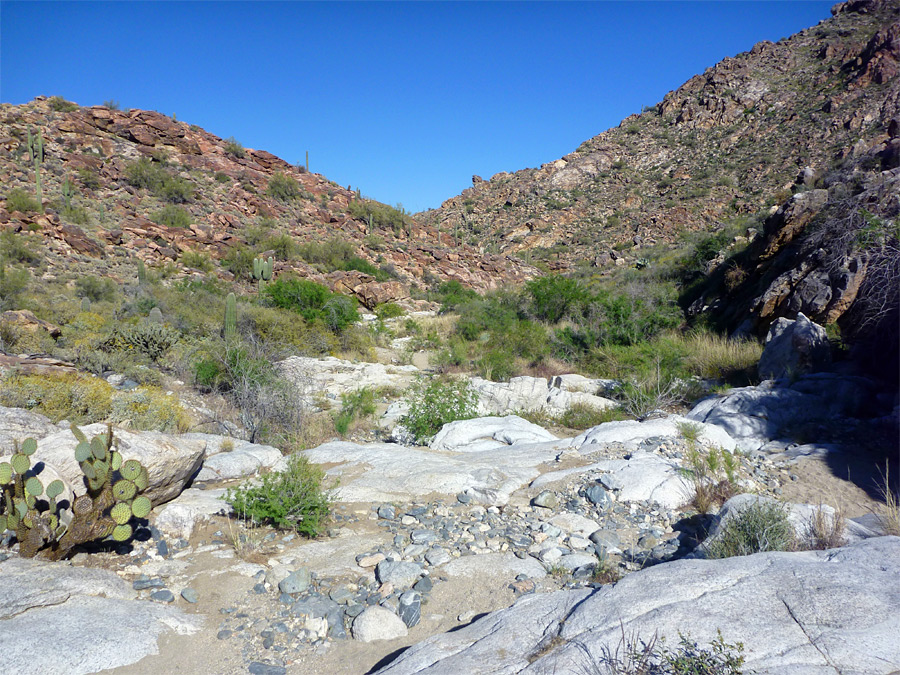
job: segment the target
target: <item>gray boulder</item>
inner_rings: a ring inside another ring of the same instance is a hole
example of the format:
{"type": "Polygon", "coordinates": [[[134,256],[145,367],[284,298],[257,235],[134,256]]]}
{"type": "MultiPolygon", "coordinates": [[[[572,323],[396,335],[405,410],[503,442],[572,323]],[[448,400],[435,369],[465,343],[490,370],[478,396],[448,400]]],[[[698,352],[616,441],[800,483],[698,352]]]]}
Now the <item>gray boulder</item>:
{"type": "Polygon", "coordinates": [[[182,440],[203,442],[205,447],[205,458],[202,466],[194,481],[216,481],[238,479],[256,475],[262,470],[277,470],[282,463],[283,457],[282,452],[273,446],[256,444],[243,440],[225,436],[197,433],[181,435],[182,440]],[[226,449],[230,443],[231,449],[226,449]]]}
{"type": "Polygon", "coordinates": [[[378,606],[373,606],[368,608],[356,617],[352,625],[352,634],[355,639],[365,643],[379,640],[391,640],[406,636],[408,632],[407,626],[398,615],[385,608],[378,606]]]}
{"type": "Polygon", "coordinates": [[[187,615],[171,605],[136,600],[136,593],[129,584],[110,571],[73,567],[63,563],[49,563],[31,559],[10,558],[0,564],[0,643],[4,672],[37,675],[45,673],[62,673],[80,675],[134,664],[149,655],[158,653],[157,641],[162,634],[170,630],[182,635],[196,633],[202,625],[202,616],[187,615]]]}
{"type": "Polygon", "coordinates": [[[766,345],[759,362],[758,369],[761,378],[768,379],[790,378],[820,369],[831,362],[831,351],[825,329],[809,320],[804,314],[798,313],[796,321],[780,317],[772,324],[766,339],[766,345]]]}
{"type": "MultiPolygon", "coordinates": [[[[197,440],[183,439],[179,436],[154,432],[134,432],[114,427],[114,434],[118,444],[118,449],[125,460],[136,459],[149,470],[150,485],[143,493],[156,505],[169,501],[177,496],[200,468],[204,457],[205,445],[197,440]]],[[[69,429],[46,436],[40,440],[33,460],[40,460],[52,465],[68,480],[78,492],[83,485],[83,474],[73,454],[78,441],[69,429]]],[[[106,433],[107,425],[99,423],[81,427],[82,432],[89,437],[106,433]]]]}
{"type": "Polygon", "coordinates": [[[45,416],[24,409],[0,407],[0,454],[12,454],[15,441],[19,442],[29,437],[40,439],[52,433],[59,431],[59,427],[55,425],[45,416]]]}
{"type": "Polygon", "coordinates": [[[541,427],[515,415],[509,415],[502,417],[483,417],[452,422],[444,425],[429,445],[430,449],[457,452],[479,452],[524,443],[539,443],[559,440],[555,436],[541,427]]]}
{"type": "Polygon", "coordinates": [[[743,642],[746,669],[762,675],[830,675],[834,672],[880,674],[894,673],[900,660],[900,583],[900,537],[881,537],[840,549],[794,553],[769,553],[715,561],[684,560],[651,567],[627,576],[613,586],[522,597],[513,607],[493,613],[455,632],[437,635],[409,648],[378,673],[385,675],[446,674],[483,671],[486,663],[493,673],[570,674],[601,672],[605,654],[622,654],[622,635],[646,640],[665,637],[670,648],[678,645],[679,631],[708,646],[720,630],[726,643],[743,642]]]}

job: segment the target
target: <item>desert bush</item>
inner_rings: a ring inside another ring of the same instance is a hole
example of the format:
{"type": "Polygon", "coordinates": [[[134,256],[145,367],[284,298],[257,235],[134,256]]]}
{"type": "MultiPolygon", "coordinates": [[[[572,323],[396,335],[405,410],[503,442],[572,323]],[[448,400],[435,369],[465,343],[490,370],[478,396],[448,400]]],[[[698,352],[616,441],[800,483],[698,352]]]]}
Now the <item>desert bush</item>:
{"type": "Polygon", "coordinates": [[[0,311],[4,311],[17,308],[23,293],[27,289],[30,275],[27,269],[14,267],[9,267],[0,260],[0,311]]]}
{"type": "Polygon", "coordinates": [[[296,242],[288,233],[280,233],[263,238],[257,245],[257,249],[263,251],[272,251],[278,260],[287,261],[294,259],[298,252],[298,247],[296,242]]]}
{"type": "Polygon", "coordinates": [[[225,153],[237,158],[244,158],[246,155],[245,149],[240,142],[238,142],[233,136],[226,139],[225,148],[225,153]]]}
{"type": "Polygon", "coordinates": [[[283,202],[289,202],[301,197],[301,190],[296,180],[280,172],[276,172],[269,181],[267,189],[267,195],[283,202]]]}
{"type": "Polygon", "coordinates": [[[687,441],[686,466],[682,472],[691,485],[691,503],[698,512],[704,514],[709,513],[714,506],[719,506],[735,494],[739,464],[735,456],[720,447],[713,447],[703,451],[697,446],[699,426],[691,424],[680,424],[679,429],[683,438],[687,441]]]}
{"type": "Polygon", "coordinates": [[[881,488],[881,495],[883,503],[880,513],[876,514],[877,519],[883,533],[887,535],[900,536],[900,494],[892,486],[890,481],[889,464],[886,460],[884,475],[882,475],[881,488]]]}
{"type": "Polygon", "coordinates": [[[175,228],[186,228],[190,226],[191,220],[190,213],[182,207],[170,203],[151,215],[151,220],[159,224],[175,228]]]}
{"type": "Polygon", "coordinates": [[[10,212],[18,211],[24,213],[35,212],[40,210],[40,205],[35,198],[31,197],[26,191],[20,188],[14,188],[8,193],[6,199],[6,210],[10,212]]]}
{"type": "Polygon", "coordinates": [[[410,410],[401,420],[401,424],[410,431],[418,442],[424,444],[438,432],[443,425],[453,421],[474,418],[477,413],[477,395],[466,380],[444,380],[435,378],[430,380],[418,380],[410,389],[406,397],[410,410]]]}
{"type": "Polygon", "coordinates": [[[469,302],[478,298],[478,294],[473,290],[463,287],[461,283],[455,280],[450,280],[438,284],[436,288],[428,293],[428,299],[437,302],[441,304],[441,313],[445,313],[453,311],[462,304],[469,302]]]}
{"type": "Polygon", "coordinates": [[[397,303],[389,302],[377,306],[374,311],[376,315],[380,320],[385,320],[402,316],[406,313],[397,303]]]}
{"type": "Polygon", "coordinates": [[[189,182],[177,176],[172,175],[160,162],[154,162],[147,158],[142,158],[126,166],[125,174],[126,179],[132,186],[149,190],[151,193],[164,200],[175,204],[189,202],[193,197],[193,188],[189,182]]]}
{"type": "Polygon", "coordinates": [[[360,200],[358,199],[351,202],[348,209],[351,216],[367,223],[371,222],[372,226],[377,228],[390,229],[396,234],[400,234],[404,229],[408,229],[411,224],[410,218],[401,205],[394,207],[367,199],[360,200]]]}
{"type": "Polygon", "coordinates": [[[118,392],[103,379],[77,374],[62,374],[46,375],[30,374],[11,376],[0,382],[0,403],[5,406],[25,408],[40,413],[57,422],[64,419],[77,424],[88,424],[107,420],[116,423],[128,423],[133,429],[167,431],[185,431],[190,420],[175,396],[169,395],[155,387],[139,387],[130,391],[118,392]]]}
{"type": "Polygon", "coordinates": [[[497,382],[507,381],[516,374],[516,366],[514,354],[507,348],[497,346],[483,351],[475,364],[480,376],[486,379],[497,382]]]}
{"type": "Polygon", "coordinates": [[[179,332],[165,324],[153,323],[144,321],[137,324],[117,324],[109,335],[99,346],[105,351],[111,352],[115,351],[134,352],[147,356],[153,361],[157,361],[173,346],[177,343],[181,336],[179,332]]]}
{"type": "Polygon", "coordinates": [[[97,174],[87,167],[82,167],[77,170],[78,177],[83,187],[91,190],[95,190],[101,187],[101,182],[97,174]]]}
{"type": "Polygon", "coordinates": [[[276,527],[293,530],[307,537],[315,537],[320,533],[329,514],[331,498],[329,490],[324,487],[325,472],[318,466],[311,464],[301,453],[289,456],[286,471],[262,475],[258,484],[228,490],[224,498],[240,517],[271,524],[276,527]]]}
{"type": "Polygon", "coordinates": [[[557,275],[550,275],[526,282],[526,291],[530,298],[530,310],[535,317],[552,324],[559,322],[578,304],[587,300],[589,296],[578,280],[557,275]]]}
{"type": "Polygon", "coordinates": [[[60,216],[68,222],[80,225],[87,225],[90,221],[90,216],[88,212],[84,207],[72,204],[74,205],[63,205],[60,209],[60,216]]]}
{"type": "Polygon", "coordinates": [[[298,247],[298,253],[304,260],[313,265],[320,266],[324,270],[330,271],[341,269],[346,262],[356,255],[356,248],[351,242],[337,237],[333,237],[321,243],[313,241],[302,244],[298,247]]]}
{"type": "Polygon", "coordinates": [[[570,429],[585,430],[608,422],[628,419],[627,415],[618,408],[614,407],[599,409],[593,406],[581,403],[574,403],[568,407],[558,419],[558,423],[570,429]]]}
{"type": "Polygon", "coordinates": [[[759,500],[744,509],[738,514],[730,518],[711,541],[705,545],[707,557],[713,559],[748,555],[769,551],[786,551],[795,548],[795,538],[793,528],[789,521],[786,507],[780,503],[759,500]]]}
{"type": "Polygon", "coordinates": [[[276,307],[296,312],[309,322],[320,320],[336,333],[340,333],[352,324],[359,320],[355,299],[338,294],[334,294],[322,285],[304,279],[288,278],[281,278],[265,286],[265,292],[276,307]]]}
{"type": "Polygon", "coordinates": [[[31,235],[20,233],[16,233],[10,230],[0,233],[0,262],[17,262],[32,266],[39,264],[42,259],[42,255],[39,250],[39,244],[33,240],[31,235]]]}
{"type": "Polygon", "coordinates": [[[599,658],[592,657],[586,646],[580,645],[586,658],[582,670],[586,675],[741,675],[745,659],[743,655],[744,645],[740,642],[733,644],[726,643],[720,631],[707,649],[702,647],[688,635],[679,632],[679,645],[674,648],[666,647],[665,638],[659,638],[655,633],[649,640],[639,638],[636,633],[626,634],[623,625],[620,643],[613,649],[604,645],[599,658]]]}
{"type": "Polygon", "coordinates": [[[366,387],[364,387],[352,393],[342,395],[342,408],[334,417],[335,429],[341,436],[345,436],[351,425],[355,420],[362,420],[374,414],[376,409],[374,391],[366,387]]]}
{"type": "Polygon", "coordinates": [[[255,251],[247,246],[239,245],[235,245],[230,248],[222,259],[222,263],[224,267],[234,274],[236,278],[243,278],[248,279],[252,278],[253,260],[257,257],[255,251]]]}
{"type": "Polygon", "coordinates": [[[192,250],[188,250],[182,254],[180,261],[186,268],[190,268],[206,272],[210,272],[215,268],[215,264],[208,254],[192,250]]]}
{"type": "Polygon", "coordinates": [[[112,279],[106,278],[101,278],[90,275],[85,275],[77,278],[75,282],[76,294],[78,297],[87,298],[92,302],[106,301],[111,302],[115,300],[118,290],[116,283],[112,279]]]}
{"type": "Polygon", "coordinates": [[[78,105],[72,102],[66,100],[60,96],[53,96],[48,101],[51,110],[58,112],[71,112],[79,109],[78,105]]]}
{"type": "Polygon", "coordinates": [[[625,413],[639,420],[644,420],[657,411],[668,409],[683,399],[685,387],[683,383],[666,373],[657,365],[656,371],[649,375],[624,381],[614,394],[614,398],[618,401],[621,408],[625,413]]]}

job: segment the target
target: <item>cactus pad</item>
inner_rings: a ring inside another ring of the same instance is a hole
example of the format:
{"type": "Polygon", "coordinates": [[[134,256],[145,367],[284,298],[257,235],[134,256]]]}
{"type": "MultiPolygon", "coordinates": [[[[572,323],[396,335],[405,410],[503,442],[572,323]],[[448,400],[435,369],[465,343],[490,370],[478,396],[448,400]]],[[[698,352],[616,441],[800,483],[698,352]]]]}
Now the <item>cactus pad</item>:
{"type": "Polygon", "coordinates": [[[80,467],[85,476],[90,480],[95,479],[97,475],[92,462],[89,460],[80,463],[80,467]]]}
{"type": "Polygon", "coordinates": [[[133,498],[137,492],[137,489],[134,482],[125,479],[117,481],[113,486],[112,489],[113,498],[117,501],[127,501],[133,499],[133,498]]]}
{"type": "Polygon", "coordinates": [[[33,438],[26,438],[23,442],[21,448],[22,453],[29,456],[34,454],[37,449],[37,441],[33,438]]]}
{"type": "Polygon", "coordinates": [[[43,485],[39,479],[35,477],[29,477],[25,482],[24,486],[27,493],[33,496],[37,496],[43,493],[44,489],[43,485]]]}
{"type": "Polygon", "coordinates": [[[138,518],[146,518],[149,514],[152,508],[151,500],[145,496],[137,496],[131,504],[131,510],[134,516],[138,518]]]}
{"type": "Polygon", "coordinates": [[[75,449],[75,460],[80,463],[92,458],[92,452],[90,444],[86,441],[80,441],[75,449]]]}
{"type": "Polygon", "coordinates": [[[13,472],[12,465],[8,462],[0,462],[0,485],[4,485],[7,484],[11,481],[13,472]]]}
{"type": "Polygon", "coordinates": [[[46,494],[49,498],[54,499],[59,496],[63,492],[65,488],[64,484],[61,480],[57,479],[47,485],[46,490],[46,494]]]}
{"type": "Polygon", "coordinates": [[[111,468],[115,471],[120,470],[123,463],[123,459],[121,454],[116,451],[111,452],[110,464],[111,468]]]}
{"type": "Polygon", "coordinates": [[[134,479],[134,483],[139,491],[145,491],[149,485],[149,475],[148,471],[145,467],[141,467],[140,473],[137,478],[134,479]]]}
{"type": "Polygon", "coordinates": [[[7,528],[8,524],[8,519],[6,515],[0,515],[0,533],[4,532],[7,528]]]}
{"type": "Polygon", "coordinates": [[[138,460],[131,459],[124,462],[120,468],[120,472],[123,478],[127,480],[134,481],[138,476],[143,468],[141,464],[138,460]]]}
{"type": "Polygon", "coordinates": [[[11,459],[10,463],[14,471],[19,474],[23,474],[27,472],[31,465],[30,459],[27,455],[20,453],[16,453],[11,459]]]}
{"type": "Polygon", "coordinates": [[[91,440],[90,444],[93,455],[98,460],[105,460],[107,451],[106,446],[101,436],[96,436],[91,440]]]}
{"type": "Polygon", "coordinates": [[[89,514],[93,507],[93,502],[88,495],[80,495],[74,502],[73,507],[73,511],[76,516],[83,516],[89,514]]]}
{"type": "Polygon", "coordinates": [[[132,510],[130,505],[125,502],[118,502],[111,508],[110,515],[117,525],[122,525],[127,523],[130,519],[132,515],[132,510]]]}
{"type": "Polygon", "coordinates": [[[28,506],[24,500],[20,500],[16,499],[14,503],[17,516],[20,518],[24,518],[28,510],[28,506]]]}
{"type": "Polygon", "coordinates": [[[123,542],[130,538],[132,535],[132,527],[127,524],[120,524],[113,529],[111,537],[114,541],[123,542]]]}

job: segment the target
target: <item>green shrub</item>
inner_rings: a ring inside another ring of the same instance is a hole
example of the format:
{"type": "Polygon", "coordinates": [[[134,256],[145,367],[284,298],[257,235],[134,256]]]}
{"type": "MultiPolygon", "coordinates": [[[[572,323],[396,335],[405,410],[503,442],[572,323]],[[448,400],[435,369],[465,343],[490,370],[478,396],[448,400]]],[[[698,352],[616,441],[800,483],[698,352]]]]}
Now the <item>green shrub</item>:
{"type": "Polygon", "coordinates": [[[100,348],[108,352],[120,351],[140,353],[155,361],[162,357],[181,337],[179,332],[168,326],[158,323],[142,322],[134,325],[124,324],[119,324],[114,327],[110,335],[101,343],[100,348]]]}
{"type": "Polygon", "coordinates": [[[609,422],[629,419],[628,415],[616,407],[611,407],[601,410],[591,405],[575,403],[568,407],[558,420],[561,425],[571,429],[584,430],[609,422]]]}
{"type": "Polygon", "coordinates": [[[404,229],[409,230],[411,226],[411,219],[401,205],[394,207],[371,200],[365,199],[356,199],[349,204],[348,211],[352,217],[367,223],[371,223],[373,227],[386,229],[390,229],[396,234],[400,234],[404,229]]]}
{"type": "Polygon", "coordinates": [[[215,172],[214,177],[215,181],[219,183],[226,183],[231,182],[232,179],[226,174],[222,172],[215,172]]]}
{"type": "Polygon", "coordinates": [[[795,537],[793,528],[790,524],[785,506],[776,502],[758,500],[745,508],[738,514],[728,519],[717,535],[706,547],[706,556],[713,559],[748,555],[769,551],[787,551],[795,548],[795,537]]]}
{"type": "Polygon", "coordinates": [[[497,382],[508,381],[516,372],[515,358],[512,352],[508,348],[498,347],[494,347],[482,353],[481,357],[475,362],[480,376],[486,379],[497,382]]]}
{"type": "Polygon", "coordinates": [[[199,270],[203,272],[210,272],[215,268],[215,264],[208,254],[197,251],[189,250],[182,253],[180,260],[181,264],[188,268],[199,270]]]}
{"type": "Polygon", "coordinates": [[[88,212],[84,207],[76,205],[65,205],[60,210],[60,216],[69,222],[80,225],[87,225],[90,221],[90,217],[88,212]]]}
{"type": "Polygon", "coordinates": [[[376,315],[380,320],[384,320],[403,316],[405,312],[402,307],[393,302],[389,302],[377,306],[374,311],[376,315]]]}
{"type": "Polygon", "coordinates": [[[619,644],[614,648],[603,646],[599,659],[583,666],[582,672],[601,675],[741,675],[745,659],[743,655],[744,645],[740,642],[733,644],[726,643],[720,631],[707,649],[679,631],[679,646],[673,649],[665,646],[665,638],[658,638],[656,634],[647,639],[639,637],[637,633],[626,633],[623,627],[619,644]]]}
{"type": "Polygon", "coordinates": [[[537,318],[552,324],[558,322],[566,316],[575,305],[587,299],[588,294],[577,280],[557,275],[551,275],[532,280],[526,283],[526,290],[531,300],[530,307],[531,311],[537,318]]]}
{"type": "Polygon", "coordinates": [[[147,158],[142,158],[126,166],[125,174],[126,179],[132,186],[146,189],[156,196],[166,201],[177,204],[190,201],[193,197],[193,187],[188,181],[169,173],[162,163],[152,161],[147,158]]]}
{"type": "Polygon", "coordinates": [[[246,154],[245,150],[241,143],[239,142],[232,136],[226,139],[225,149],[225,153],[237,158],[244,158],[246,154]]]}
{"type": "Polygon", "coordinates": [[[269,181],[267,189],[267,194],[271,197],[283,202],[289,202],[301,197],[301,190],[296,180],[280,172],[276,172],[269,181]]]}
{"type": "Polygon", "coordinates": [[[276,259],[286,261],[292,260],[297,255],[298,249],[297,243],[288,233],[282,233],[267,237],[259,242],[257,248],[262,251],[273,251],[276,259]]]}
{"type": "Polygon", "coordinates": [[[354,420],[367,418],[376,412],[374,391],[364,386],[355,392],[342,395],[342,405],[341,409],[334,418],[335,429],[343,438],[349,429],[350,425],[354,420]]]}
{"type": "Polygon", "coordinates": [[[41,262],[42,256],[38,248],[40,244],[32,239],[32,235],[20,232],[16,233],[10,230],[0,233],[0,261],[7,261],[23,263],[32,266],[41,262]]]}
{"type": "Polygon", "coordinates": [[[40,210],[40,204],[24,190],[20,188],[11,189],[6,198],[6,210],[10,212],[18,211],[23,213],[36,212],[40,210]]]}
{"type": "Polygon", "coordinates": [[[182,207],[172,204],[164,206],[160,211],[155,212],[150,219],[161,225],[176,228],[186,228],[190,226],[191,220],[190,213],[182,207]]]}
{"type": "Polygon", "coordinates": [[[240,517],[271,524],[280,528],[291,529],[305,536],[314,537],[320,533],[329,514],[331,496],[323,486],[324,471],[299,454],[289,456],[286,471],[262,475],[258,485],[228,489],[224,498],[240,517]]]}
{"type": "Polygon", "coordinates": [[[230,248],[222,259],[223,266],[234,274],[236,278],[243,278],[248,279],[252,278],[253,260],[257,257],[254,250],[244,245],[235,245],[230,248]]]}
{"type": "Polygon", "coordinates": [[[57,112],[71,112],[76,110],[80,107],[74,103],[66,100],[60,96],[53,96],[48,101],[51,110],[57,112]]]}
{"type": "Polygon", "coordinates": [[[420,443],[426,443],[446,424],[453,421],[474,418],[477,414],[477,394],[466,380],[451,380],[431,379],[430,381],[420,380],[412,386],[406,397],[409,408],[408,413],[401,419],[401,423],[414,437],[420,443]]]}
{"type": "Polygon", "coordinates": [[[9,267],[0,260],[0,311],[4,311],[12,309],[16,309],[22,295],[27,288],[30,277],[28,270],[24,268],[9,267]]]}
{"type": "Polygon", "coordinates": [[[433,291],[428,294],[428,299],[441,303],[441,312],[446,313],[455,310],[458,306],[478,298],[478,294],[473,290],[463,287],[461,283],[455,280],[451,280],[442,283],[433,291]]]}
{"type": "Polygon", "coordinates": [[[95,190],[101,187],[101,181],[95,172],[86,167],[82,167],[77,170],[78,177],[83,187],[91,190],[95,190]]]}
{"type": "Polygon", "coordinates": [[[267,284],[264,290],[276,307],[297,312],[309,322],[320,320],[336,332],[340,332],[359,319],[355,299],[333,293],[323,286],[314,282],[303,279],[281,278],[274,282],[267,284]]]}
{"type": "Polygon", "coordinates": [[[85,275],[76,279],[75,284],[77,297],[87,297],[91,302],[106,301],[112,302],[115,298],[118,291],[118,287],[112,279],[106,278],[101,278],[89,275],[85,275]]]}
{"type": "Polygon", "coordinates": [[[176,397],[156,387],[143,386],[130,391],[117,392],[112,398],[112,405],[110,413],[110,421],[119,424],[127,424],[130,428],[138,430],[154,430],[166,432],[172,431],[183,432],[187,430],[190,424],[190,419],[176,397]]]}

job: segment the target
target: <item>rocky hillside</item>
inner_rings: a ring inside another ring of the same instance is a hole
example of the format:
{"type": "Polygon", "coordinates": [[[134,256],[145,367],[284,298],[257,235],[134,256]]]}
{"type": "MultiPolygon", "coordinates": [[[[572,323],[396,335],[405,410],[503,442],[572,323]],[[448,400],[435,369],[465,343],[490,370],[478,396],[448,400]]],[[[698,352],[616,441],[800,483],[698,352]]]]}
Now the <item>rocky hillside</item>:
{"type": "Polygon", "coordinates": [[[619,259],[640,259],[643,247],[673,242],[683,230],[715,230],[726,222],[757,214],[816,184],[836,163],[886,142],[889,123],[900,107],[900,22],[900,4],[895,0],[854,0],[834,6],[831,18],[777,43],[762,41],[746,52],[727,58],[666,95],[661,102],[623,120],[620,125],[586,141],[572,153],[538,167],[494,175],[488,181],[473,175],[473,186],[435,209],[418,215],[423,222],[447,232],[462,231],[463,240],[483,242],[490,251],[517,254],[527,260],[541,261],[550,269],[566,270],[588,262],[603,268],[619,259]]]}
{"type": "Polygon", "coordinates": [[[133,278],[136,259],[180,275],[189,266],[211,267],[224,279],[246,277],[246,255],[275,255],[277,275],[288,270],[326,282],[335,290],[355,293],[366,306],[409,297],[410,284],[422,285],[427,273],[438,279],[454,279],[483,290],[501,282],[522,280],[532,272],[526,265],[502,256],[482,256],[469,245],[456,246],[449,238],[389,207],[370,200],[300,166],[294,166],[263,150],[246,149],[233,139],[223,140],[198,127],[152,111],[112,109],[104,106],[82,107],[58,98],[39,97],[25,105],[0,104],[0,226],[7,230],[39,232],[51,273],[75,266],[117,278],[133,278]],[[344,243],[343,258],[357,257],[356,269],[334,271],[328,264],[299,255],[304,243],[322,244],[332,238],[344,243]],[[44,214],[35,202],[35,171],[28,150],[28,134],[42,132],[44,160],[40,166],[44,214]]]}

